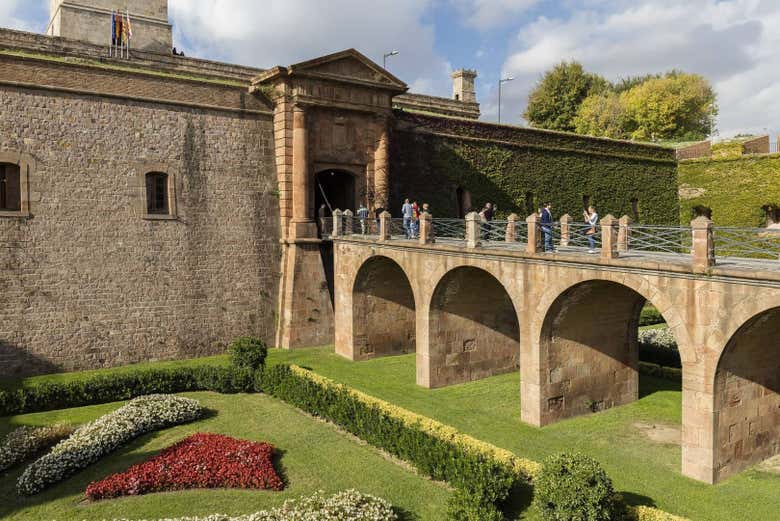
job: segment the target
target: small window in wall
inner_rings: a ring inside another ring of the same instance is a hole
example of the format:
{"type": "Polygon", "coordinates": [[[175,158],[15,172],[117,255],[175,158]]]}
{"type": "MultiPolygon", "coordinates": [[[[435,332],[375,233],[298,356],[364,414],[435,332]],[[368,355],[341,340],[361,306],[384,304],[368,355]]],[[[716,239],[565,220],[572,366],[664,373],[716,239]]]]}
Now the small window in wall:
{"type": "Polygon", "coordinates": [[[709,218],[707,219],[712,219],[712,209],[706,206],[699,205],[692,208],[692,217],[695,218],[702,216],[709,218]]]}
{"type": "Polygon", "coordinates": [[[527,215],[531,215],[537,212],[538,209],[535,204],[535,197],[533,192],[529,191],[525,193],[525,204],[527,215]]]}
{"type": "Polygon", "coordinates": [[[168,175],[164,173],[154,172],[146,174],[146,183],[147,213],[150,215],[166,215],[170,214],[170,209],[168,193],[168,175]]]}
{"type": "Polygon", "coordinates": [[[459,94],[455,94],[454,99],[457,101],[461,100],[460,99],[460,95],[459,94]]]}
{"type": "Polygon", "coordinates": [[[582,197],[582,201],[583,209],[586,210],[591,206],[591,196],[589,195],[583,195],[582,197]]]}
{"type": "Polygon", "coordinates": [[[632,218],[636,223],[640,222],[640,216],[639,199],[637,198],[632,198],[631,200],[632,218]]]}
{"type": "Polygon", "coordinates": [[[21,211],[21,182],[20,169],[18,165],[0,163],[0,211],[21,211]]]}

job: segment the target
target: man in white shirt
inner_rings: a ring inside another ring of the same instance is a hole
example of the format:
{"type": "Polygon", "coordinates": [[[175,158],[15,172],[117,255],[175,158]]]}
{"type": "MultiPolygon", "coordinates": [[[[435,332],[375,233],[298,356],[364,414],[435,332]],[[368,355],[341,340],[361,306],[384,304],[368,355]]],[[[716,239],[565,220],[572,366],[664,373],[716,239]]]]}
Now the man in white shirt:
{"type": "Polygon", "coordinates": [[[412,204],[410,204],[410,199],[406,198],[401,210],[402,215],[403,219],[403,225],[406,237],[408,239],[412,238],[412,222],[414,215],[414,210],[412,204]]]}

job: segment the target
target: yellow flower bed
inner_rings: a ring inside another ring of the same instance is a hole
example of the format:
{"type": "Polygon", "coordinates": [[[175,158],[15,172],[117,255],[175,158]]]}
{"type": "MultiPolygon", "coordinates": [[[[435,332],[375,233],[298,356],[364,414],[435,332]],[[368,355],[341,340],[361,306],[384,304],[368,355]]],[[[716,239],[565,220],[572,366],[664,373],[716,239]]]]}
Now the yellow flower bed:
{"type": "MultiPolygon", "coordinates": [[[[535,461],[517,456],[512,452],[462,433],[452,427],[425,416],[420,415],[347,386],[296,365],[290,365],[292,373],[327,388],[346,392],[365,404],[376,408],[409,426],[417,428],[442,440],[453,444],[472,454],[482,455],[487,458],[491,458],[505,464],[512,469],[519,478],[532,482],[541,469],[541,464],[535,461]]],[[[631,512],[635,517],[636,521],[689,521],[685,518],[679,517],[651,507],[640,506],[631,508],[631,512]]]]}

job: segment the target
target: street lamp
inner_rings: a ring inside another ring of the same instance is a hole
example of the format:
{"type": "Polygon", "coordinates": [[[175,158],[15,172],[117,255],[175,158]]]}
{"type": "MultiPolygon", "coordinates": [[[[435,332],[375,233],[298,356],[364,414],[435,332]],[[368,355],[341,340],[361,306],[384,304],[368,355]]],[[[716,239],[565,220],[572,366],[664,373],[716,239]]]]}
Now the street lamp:
{"type": "Polygon", "coordinates": [[[395,50],[392,51],[383,55],[383,68],[387,69],[386,68],[387,57],[395,56],[399,54],[399,51],[395,50]]]}
{"type": "Polygon", "coordinates": [[[509,76],[507,77],[499,80],[498,89],[498,123],[501,123],[501,92],[502,84],[508,82],[513,81],[515,77],[509,76]]]}

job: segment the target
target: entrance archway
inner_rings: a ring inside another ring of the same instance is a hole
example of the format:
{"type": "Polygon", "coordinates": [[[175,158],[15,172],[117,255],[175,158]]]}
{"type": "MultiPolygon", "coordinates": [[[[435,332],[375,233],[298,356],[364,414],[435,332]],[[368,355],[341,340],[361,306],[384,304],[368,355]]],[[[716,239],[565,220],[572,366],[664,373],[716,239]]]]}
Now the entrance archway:
{"type": "Polygon", "coordinates": [[[736,473],[749,466],[780,453],[780,343],[780,308],[775,308],[764,312],[748,321],[729,341],[719,361],[715,378],[715,415],[716,419],[715,456],[715,480],[717,481],[736,473]]]}
{"type": "Polygon", "coordinates": [[[428,347],[431,367],[435,368],[430,377],[430,387],[438,387],[476,380],[519,369],[520,334],[518,317],[510,296],[504,287],[493,275],[481,269],[472,267],[460,267],[452,270],[442,277],[435,289],[430,303],[428,347]]]}
{"type": "Polygon", "coordinates": [[[332,211],[338,209],[342,211],[350,210],[354,213],[356,209],[355,178],[353,174],[345,170],[333,169],[327,169],[317,173],[315,177],[315,214],[319,216],[318,212],[321,206],[325,203],[327,209],[326,216],[330,216],[332,211]]]}

